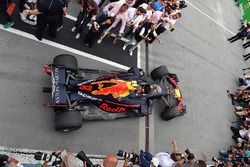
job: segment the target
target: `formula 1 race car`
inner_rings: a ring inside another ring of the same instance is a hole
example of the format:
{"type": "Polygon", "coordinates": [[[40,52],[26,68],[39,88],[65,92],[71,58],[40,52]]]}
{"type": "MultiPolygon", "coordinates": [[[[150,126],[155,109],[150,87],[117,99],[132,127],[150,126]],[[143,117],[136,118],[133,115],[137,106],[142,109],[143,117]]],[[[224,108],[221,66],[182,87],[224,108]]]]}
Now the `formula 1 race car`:
{"type": "Polygon", "coordinates": [[[52,82],[52,87],[44,87],[42,92],[51,93],[52,95],[52,99],[50,103],[45,105],[54,108],[55,112],[55,129],[61,131],[69,131],[79,129],[82,125],[82,121],[91,120],[110,120],[127,117],[141,117],[151,114],[151,107],[154,99],[161,99],[165,106],[161,114],[162,119],[169,120],[177,116],[182,115],[186,112],[186,107],[183,103],[182,97],[178,84],[177,86],[178,79],[175,74],[170,74],[165,66],[161,66],[155,69],[151,73],[151,80],[140,68],[132,68],[125,72],[110,72],[98,70],[78,68],[77,60],[74,56],[66,54],[62,54],[55,57],[52,64],[48,65],[44,65],[45,72],[51,76],[52,82]]]}

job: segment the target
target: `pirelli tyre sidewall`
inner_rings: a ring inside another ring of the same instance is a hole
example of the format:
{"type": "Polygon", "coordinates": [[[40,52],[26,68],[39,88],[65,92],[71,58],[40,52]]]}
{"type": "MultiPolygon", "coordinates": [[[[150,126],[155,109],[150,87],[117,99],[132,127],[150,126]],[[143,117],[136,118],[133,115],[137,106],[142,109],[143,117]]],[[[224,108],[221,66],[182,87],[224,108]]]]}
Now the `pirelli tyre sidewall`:
{"type": "Polygon", "coordinates": [[[63,111],[57,111],[55,114],[55,129],[58,131],[63,131],[65,132],[80,129],[82,126],[82,116],[80,112],[78,111],[69,111],[65,110],[63,111]]]}
{"type": "Polygon", "coordinates": [[[163,77],[168,75],[169,73],[167,67],[165,65],[161,65],[163,66],[160,66],[152,71],[150,75],[151,75],[151,77],[153,80],[162,79],[163,77]]]}
{"type": "Polygon", "coordinates": [[[172,119],[178,116],[180,116],[180,112],[177,106],[173,106],[171,107],[166,107],[161,113],[161,117],[162,119],[167,121],[172,119]]]}
{"type": "Polygon", "coordinates": [[[63,66],[67,69],[74,70],[75,72],[78,68],[78,62],[76,58],[77,57],[72,56],[74,55],[65,54],[61,54],[61,55],[56,56],[53,61],[53,64],[59,66],[63,66]]]}

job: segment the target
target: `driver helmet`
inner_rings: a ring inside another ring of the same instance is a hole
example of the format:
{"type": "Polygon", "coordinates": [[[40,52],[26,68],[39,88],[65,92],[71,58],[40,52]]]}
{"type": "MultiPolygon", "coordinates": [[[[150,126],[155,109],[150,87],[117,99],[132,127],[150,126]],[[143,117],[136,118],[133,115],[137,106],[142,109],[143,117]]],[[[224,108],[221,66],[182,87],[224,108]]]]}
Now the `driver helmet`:
{"type": "Polygon", "coordinates": [[[138,81],[129,81],[131,82],[127,82],[128,89],[131,90],[137,90],[138,85],[137,82],[138,81]]]}

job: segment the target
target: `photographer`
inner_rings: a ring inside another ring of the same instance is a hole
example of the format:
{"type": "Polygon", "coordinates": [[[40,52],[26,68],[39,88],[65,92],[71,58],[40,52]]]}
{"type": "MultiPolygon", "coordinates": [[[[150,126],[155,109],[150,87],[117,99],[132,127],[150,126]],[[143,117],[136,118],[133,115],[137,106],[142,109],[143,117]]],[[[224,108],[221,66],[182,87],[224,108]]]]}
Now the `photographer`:
{"type": "Polygon", "coordinates": [[[160,152],[154,155],[154,156],[151,161],[154,166],[157,167],[160,165],[162,167],[166,167],[181,166],[185,163],[186,157],[179,153],[179,150],[177,144],[175,140],[172,141],[173,149],[171,154],[170,154],[166,152],[160,152]]]}
{"type": "Polygon", "coordinates": [[[117,156],[124,157],[124,162],[123,167],[150,167],[151,162],[152,158],[152,154],[148,152],[144,152],[143,150],[140,150],[140,154],[139,155],[134,153],[135,152],[129,153],[125,152],[121,150],[119,150],[117,154],[117,156]]]}
{"type": "Polygon", "coordinates": [[[47,154],[40,152],[36,152],[34,158],[37,160],[43,160],[45,161],[42,167],[46,167],[50,161],[51,163],[52,161],[52,166],[61,167],[85,167],[83,163],[84,161],[73,155],[73,153],[69,151],[65,150],[60,150],[55,152],[50,155],[51,154],[47,154]]]}
{"type": "Polygon", "coordinates": [[[0,167],[23,167],[19,162],[19,161],[14,158],[10,157],[9,156],[4,154],[0,154],[0,167]]]}

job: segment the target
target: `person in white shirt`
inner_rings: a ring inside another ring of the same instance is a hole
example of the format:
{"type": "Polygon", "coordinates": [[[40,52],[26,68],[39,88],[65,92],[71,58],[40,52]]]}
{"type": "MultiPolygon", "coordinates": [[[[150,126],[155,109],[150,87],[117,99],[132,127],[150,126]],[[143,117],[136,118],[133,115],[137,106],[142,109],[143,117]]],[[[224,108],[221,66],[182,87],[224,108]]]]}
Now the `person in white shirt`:
{"type": "Polygon", "coordinates": [[[153,4],[152,3],[146,4],[148,3],[144,3],[142,4],[138,7],[142,7],[146,10],[146,14],[144,16],[144,22],[148,22],[152,15],[154,11],[153,8],[153,4]]]}
{"type": "Polygon", "coordinates": [[[127,19],[127,15],[128,5],[125,3],[124,3],[116,15],[115,17],[114,15],[114,21],[111,25],[111,26],[106,29],[107,30],[102,31],[102,33],[100,37],[97,41],[97,42],[99,45],[102,41],[106,36],[106,35],[110,33],[111,29],[112,29],[118,26],[118,23],[121,22],[120,28],[119,31],[118,36],[121,36],[123,34],[126,24],[127,19]]]}
{"type": "Polygon", "coordinates": [[[138,28],[139,26],[145,19],[146,10],[142,7],[138,7],[137,9],[135,8],[129,8],[128,11],[128,19],[125,30],[124,35],[126,37],[130,35],[131,33],[135,33],[135,32],[138,28]]]}
{"type": "Polygon", "coordinates": [[[129,53],[131,57],[132,56],[134,48],[135,50],[144,39],[144,41],[148,41],[153,37],[155,37],[160,43],[160,40],[155,30],[156,30],[157,26],[157,24],[155,23],[147,23],[149,24],[144,24],[144,25],[141,30],[137,33],[135,33],[135,35],[131,40],[124,44],[123,48],[121,49],[125,50],[127,46],[132,45],[134,45],[129,49],[129,53]]]}
{"type": "Polygon", "coordinates": [[[173,149],[171,154],[170,154],[166,152],[160,152],[154,155],[151,161],[152,165],[152,166],[157,167],[159,166],[164,167],[174,167],[178,165],[179,166],[183,165],[185,163],[185,159],[187,159],[177,152],[179,152],[179,150],[178,148],[175,140],[172,141],[173,149]]]}

